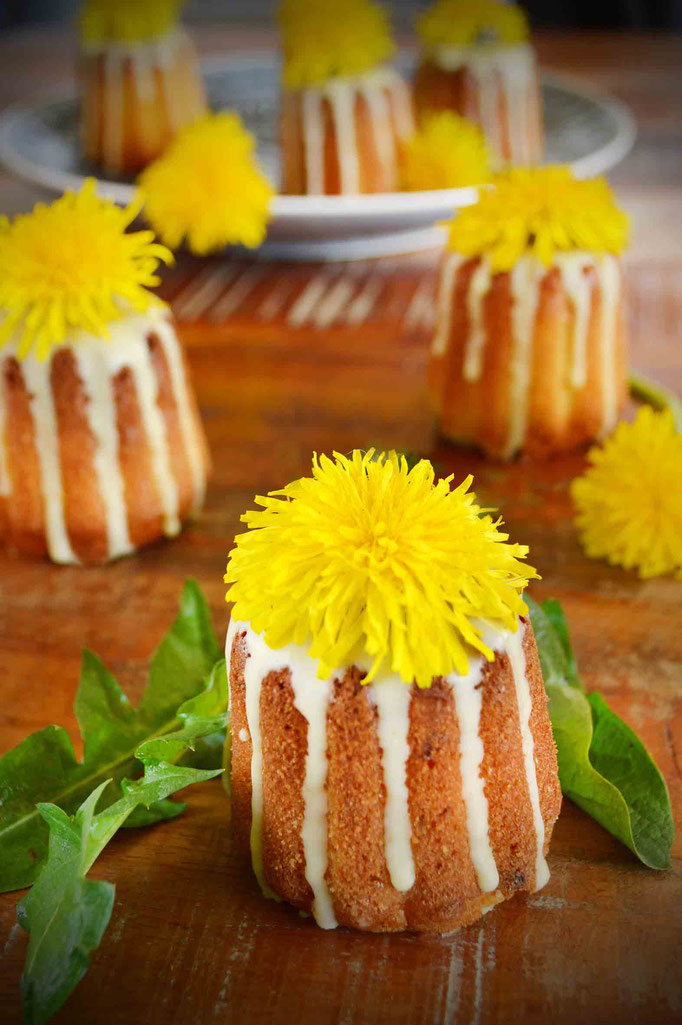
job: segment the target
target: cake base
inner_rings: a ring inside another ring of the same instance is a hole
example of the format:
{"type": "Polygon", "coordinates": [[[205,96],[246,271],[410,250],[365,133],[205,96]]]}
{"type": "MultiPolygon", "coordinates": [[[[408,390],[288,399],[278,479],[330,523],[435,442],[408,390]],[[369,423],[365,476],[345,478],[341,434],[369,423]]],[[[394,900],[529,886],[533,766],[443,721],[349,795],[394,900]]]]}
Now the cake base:
{"type": "Polygon", "coordinates": [[[228,642],[231,699],[233,824],[241,847],[251,850],[255,869],[266,894],[279,896],[304,912],[313,912],[322,926],[340,925],[373,932],[412,930],[446,932],[471,923],[492,906],[520,891],[534,890],[546,882],[545,854],[561,802],[554,745],[535,643],[530,625],[521,623],[519,635],[499,635],[496,661],[478,665],[479,677],[438,679],[430,689],[411,688],[398,680],[396,691],[380,682],[363,686],[364,672],[355,665],[334,681],[303,680],[307,656],[285,649],[268,655],[261,639],[243,624],[233,625],[228,642]],[[326,766],[322,804],[312,784],[311,764],[317,778],[326,766]],[[406,760],[396,759],[395,739],[403,728],[406,760]]]}

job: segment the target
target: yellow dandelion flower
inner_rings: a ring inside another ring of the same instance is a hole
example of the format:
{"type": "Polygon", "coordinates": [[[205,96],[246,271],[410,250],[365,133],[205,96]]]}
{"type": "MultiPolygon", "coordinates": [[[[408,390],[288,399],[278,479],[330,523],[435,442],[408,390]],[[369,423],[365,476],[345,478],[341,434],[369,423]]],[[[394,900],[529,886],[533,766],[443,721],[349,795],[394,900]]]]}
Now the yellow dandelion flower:
{"type": "Polygon", "coordinates": [[[570,491],[577,511],[576,522],[586,554],[592,558],[606,558],[611,564],[630,569],[637,568],[642,579],[672,572],[682,580],[682,434],[676,433],[672,410],[657,412],[645,405],[639,411],[633,423],[622,422],[601,447],[593,447],[588,454],[589,467],[583,475],[572,482],[570,491]]]}
{"type": "Polygon", "coordinates": [[[130,312],[144,312],[151,304],[161,304],[147,289],[160,283],[156,273],[159,262],[172,263],[172,255],[165,247],[155,243],[152,231],[126,232],[139,211],[139,201],[123,209],[97,196],[95,180],[88,180],[78,194],[67,192],[51,205],[37,204],[32,212],[0,223],[0,346],[16,335],[20,359],[33,350],[42,360],[76,328],[97,336],[108,337],[108,324],[130,312]]]}
{"type": "Polygon", "coordinates": [[[474,186],[488,181],[491,176],[489,151],[483,134],[478,126],[450,111],[445,111],[428,116],[416,134],[402,145],[400,156],[401,186],[406,190],[427,190],[474,186]]]}
{"type": "Polygon", "coordinates": [[[493,272],[507,271],[527,252],[532,253],[548,267],[558,251],[585,250],[590,252],[619,254],[628,242],[628,217],[616,204],[612,191],[604,179],[578,180],[564,166],[548,166],[541,168],[515,168],[493,177],[494,188],[481,190],[477,203],[460,211],[450,224],[449,248],[466,256],[488,255],[493,272]]]}
{"type": "Polygon", "coordinates": [[[179,19],[184,0],[84,0],[79,19],[80,38],[84,44],[99,44],[105,42],[115,42],[132,43],[159,38],[172,31],[179,19]]]}
{"type": "Polygon", "coordinates": [[[258,167],[254,154],[255,145],[253,137],[243,126],[237,114],[223,112],[207,115],[180,131],[164,154],[145,169],[139,179],[146,218],[163,241],[172,248],[178,248],[185,237],[190,249],[199,256],[233,243],[256,248],[265,237],[273,189],[258,167]]]}
{"type": "Polygon", "coordinates": [[[500,0],[437,0],[418,20],[417,29],[423,43],[428,47],[482,45],[512,45],[525,42],[529,34],[528,22],[525,13],[518,5],[500,0]]]}
{"type": "Polygon", "coordinates": [[[288,643],[309,644],[309,655],[319,660],[320,679],[347,663],[359,644],[373,662],[365,682],[369,682],[384,662],[405,681],[427,688],[435,676],[467,671],[469,651],[473,648],[493,660],[474,619],[495,620],[515,631],[518,616],[527,610],[521,594],[528,580],[538,574],[522,561],[529,549],[510,543],[500,524],[479,508],[470,490],[471,475],[451,491],[452,476],[435,482],[432,464],[422,459],[410,469],[404,455],[366,453],[313,457],[312,474],[255,500],[262,508],[241,517],[250,530],[236,537],[225,577],[235,620],[248,621],[274,650],[288,643]]]}
{"type": "Polygon", "coordinates": [[[279,8],[278,16],[282,32],[282,45],[284,57],[283,79],[287,87],[294,89],[317,85],[337,76],[359,75],[375,68],[392,55],[394,48],[385,11],[369,0],[283,0],[279,8]]]}

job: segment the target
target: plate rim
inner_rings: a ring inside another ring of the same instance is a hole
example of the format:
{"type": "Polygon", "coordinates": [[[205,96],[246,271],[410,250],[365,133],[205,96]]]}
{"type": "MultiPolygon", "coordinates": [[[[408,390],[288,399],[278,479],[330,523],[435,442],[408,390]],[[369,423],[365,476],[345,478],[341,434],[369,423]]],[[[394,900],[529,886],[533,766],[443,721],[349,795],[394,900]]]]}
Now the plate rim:
{"type": "MultiPolygon", "coordinates": [[[[272,221],[288,221],[292,224],[314,217],[318,221],[352,218],[371,220],[408,214],[438,217],[444,216],[444,211],[467,205],[475,199],[478,187],[449,189],[362,194],[351,196],[301,196],[276,193],[272,201],[272,221]]],[[[18,153],[11,143],[11,129],[16,123],[46,106],[77,99],[76,82],[62,82],[7,107],[0,112],[0,162],[13,174],[52,193],[80,188],[87,175],[47,166],[18,153]]],[[[541,72],[541,82],[592,101],[609,112],[615,123],[615,136],[598,149],[570,163],[575,176],[584,178],[602,174],[620,162],[633,147],[637,132],[634,115],[625,103],[571,74],[548,70],[541,72]]],[[[278,58],[254,52],[249,54],[209,56],[201,60],[202,70],[209,72],[226,66],[257,64],[265,60],[275,63],[278,58]]],[[[135,185],[93,176],[97,179],[99,193],[121,204],[130,203],[135,191],[135,185]]]]}

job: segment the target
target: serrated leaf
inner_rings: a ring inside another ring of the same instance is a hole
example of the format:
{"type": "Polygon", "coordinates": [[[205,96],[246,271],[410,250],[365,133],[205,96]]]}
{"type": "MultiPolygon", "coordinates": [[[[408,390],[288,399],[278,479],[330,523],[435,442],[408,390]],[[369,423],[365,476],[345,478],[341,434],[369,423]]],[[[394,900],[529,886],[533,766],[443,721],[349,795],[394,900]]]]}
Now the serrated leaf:
{"type": "Polygon", "coordinates": [[[563,793],[621,841],[648,867],[658,869],[668,868],[674,833],[673,820],[667,788],[661,773],[644,745],[628,725],[616,715],[598,692],[586,695],[580,681],[563,610],[557,601],[547,601],[540,606],[528,600],[549,701],[548,708],[557,750],[559,777],[563,793]]]}
{"type": "MultiPolygon", "coordinates": [[[[190,580],[183,589],[178,616],[151,660],[148,686],[139,705],[134,709],[115,680],[96,656],[86,650],[83,655],[79,686],[74,706],[84,744],[84,761],[78,760],[67,732],[55,725],[34,733],[0,759],[0,892],[24,887],[31,884],[47,851],[47,827],[35,806],[41,802],[54,803],[72,815],[90,791],[106,778],[114,780],[103,799],[112,803],[120,794],[120,780],[138,774],[141,768],[135,757],[135,748],[145,740],[181,726],[177,706],[202,691],[205,680],[220,655],[219,643],[212,631],[209,608],[197,584],[190,580]]],[[[169,804],[134,818],[130,824],[148,823],[169,817],[169,804]]]]}
{"type": "MultiPolygon", "coordinates": [[[[110,786],[110,781],[100,782],[72,817],[55,804],[41,804],[38,811],[49,832],[49,853],[35,884],[17,907],[18,921],[29,934],[29,944],[21,983],[25,1022],[29,1025],[44,1025],[61,1006],[87,971],[91,952],[98,947],[111,916],[115,888],[108,882],[87,880],[86,874],[105,846],[130,815],[141,807],[161,806],[170,794],[191,784],[216,777],[221,770],[204,771],[157,761],[140,749],[138,753],[145,767],[144,776],[139,780],[122,782],[123,796],[96,814],[96,807],[110,786]]],[[[195,740],[202,731],[198,717],[191,729],[195,740]]],[[[204,727],[209,733],[216,726],[213,719],[204,720],[204,727]]]]}

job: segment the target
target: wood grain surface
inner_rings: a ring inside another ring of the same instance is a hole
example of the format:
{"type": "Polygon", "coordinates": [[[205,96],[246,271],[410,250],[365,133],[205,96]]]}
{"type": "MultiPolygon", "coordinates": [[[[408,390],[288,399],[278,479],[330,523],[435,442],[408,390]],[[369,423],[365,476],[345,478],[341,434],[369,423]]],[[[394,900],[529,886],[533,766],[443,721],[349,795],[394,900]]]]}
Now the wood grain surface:
{"type": "MultiPolygon", "coordinates": [[[[103,569],[60,568],[0,556],[0,753],[51,721],[77,732],[72,707],[82,646],[96,650],[134,698],[141,693],[148,658],[172,618],[183,580],[193,574],[207,592],[221,636],[229,619],[221,576],[240,516],[254,496],[308,471],[311,452],[376,445],[404,447],[433,458],[442,473],[473,474],[480,498],[501,508],[513,538],[528,543],[543,579],[531,589],[536,598],[555,596],[564,603],[586,685],[600,690],[647,742],[669,783],[678,831],[672,870],[649,872],[595,823],[565,800],[550,852],[551,882],[540,894],[516,898],[465,930],[446,937],[322,932],[287,907],[265,901],[232,846],[229,802],[218,782],[190,791],[188,812],[177,821],[119,835],[92,871],[117,884],[113,920],[85,980],[54,1021],[63,1025],[198,1025],[233,1022],[281,1025],[437,1024],[682,1022],[682,841],[682,584],[669,579],[648,581],[584,557],[571,522],[568,483],[584,464],[584,455],[504,466],[449,447],[438,438],[427,401],[425,378],[436,254],[339,267],[279,266],[184,260],[167,277],[162,290],[173,301],[187,347],[215,464],[205,511],[181,537],[103,569]]],[[[640,141],[613,178],[634,221],[634,244],[627,260],[634,365],[682,393],[682,253],[678,234],[682,213],[682,42],[674,38],[561,35],[539,39],[543,63],[580,74],[630,102],[640,123],[640,141]]],[[[0,42],[0,102],[8,102],[69,73],[63,39],[44,33],[0,42]]],[[[20,1020],[18,982],[26,941],[14,919],[15,894],[0,897],[0,1023],[20,1020]]],[[[0,211],[28,208],[37,196],[0,173],[0,211]]],[[[212,50],[253,42],[242,35],[207,31],[203,40],[212,50]]]]}

